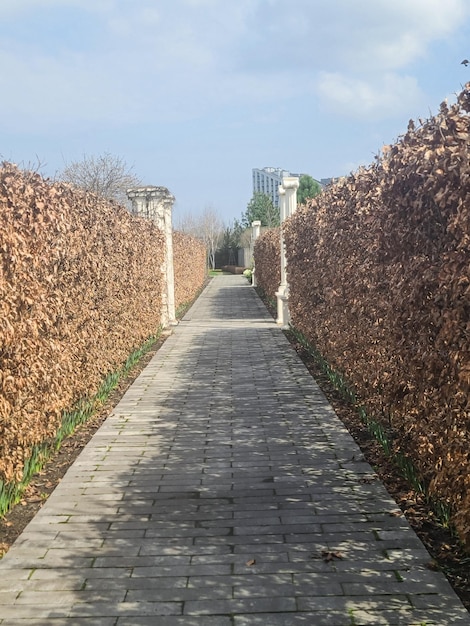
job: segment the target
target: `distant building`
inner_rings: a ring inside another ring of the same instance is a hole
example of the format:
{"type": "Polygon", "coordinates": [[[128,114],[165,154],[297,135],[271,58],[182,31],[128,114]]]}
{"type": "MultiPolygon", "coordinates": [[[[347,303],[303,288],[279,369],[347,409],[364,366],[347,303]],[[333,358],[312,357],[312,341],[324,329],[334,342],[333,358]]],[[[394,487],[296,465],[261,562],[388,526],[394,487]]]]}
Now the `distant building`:
{"type": "Polygon", "coordinates": [[[279,207],[279,196],[278,189],[283,177],[291,176],[290,172],[287,171],[280,168],[266,167],[262,169],[252,169],[253,181],[253,193],[259,192],[269,195],[272,201],[274,206],[279,207]]]}
{"type": "Polygon", "coordinates": [[[322,178],[319,182],[323,188],[327,186],[332,185],[337,183],[346,178],[343,176],[339,176],[341,177],[326,178],[322,178]]]}
{"type": "MultiPolygon", "coordinates": [[[[279,194],[278,192],[279,186],[282,182],[282,178],[292,176],[301,178],[300,177],[305,174],[292,173],[284,169],[271,167],[264,167],[266,168],[258,169],[254,168],[252,171],[253,183],[253,194],[256,192],[263,193],[269,195],[272,201],[274,206],[279,207],[279,194]]],[[[317,181],[322,187],[324,186],[323,181],[317,181]]]]}

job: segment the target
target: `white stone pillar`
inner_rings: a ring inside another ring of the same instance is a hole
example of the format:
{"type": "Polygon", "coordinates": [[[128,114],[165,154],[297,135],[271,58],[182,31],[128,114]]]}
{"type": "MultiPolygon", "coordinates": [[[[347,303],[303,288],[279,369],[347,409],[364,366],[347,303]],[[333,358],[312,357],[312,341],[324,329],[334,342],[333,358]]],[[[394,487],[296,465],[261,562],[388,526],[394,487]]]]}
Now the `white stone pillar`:
{"type": "Polygon", "coordinates": [[[162,326],[177,325],[175,309],[174,282],[172,210],[175,198],[166,187],[147,186],[127,190],[127,195],[132,203],[132,213],[145,217],[154,221],[159,229],[163,232],[165,240],[164,261],[161,269],[164,279],[164,291],[162,295],[162,326]]]}
{"type": "MultiPolygon", "coordinates": [[[[259,237],[261,233],[261,221],[257,220],[252,222],[251,248],[251,256],[254,264],[254,246],[256,241],[259,237]]],[[[252,273],[252,286],[257,287],[255,271],[257,267],[253,266],[252,273]]]]}
{"type": "Polygon", "coordinates": [[[283,230],[285,220],[295,213],[297,206],[297,190],[299,186],[299,177],[283,177],[282,183],[279,187],[280,215],[281,219],[281,233],[280,237],[281,251],[281,281],[277,294],[277,323],[284,329],[289,328],[290,317],[288,303],[289,290],[286,263],[286,254],[283,230]]]}

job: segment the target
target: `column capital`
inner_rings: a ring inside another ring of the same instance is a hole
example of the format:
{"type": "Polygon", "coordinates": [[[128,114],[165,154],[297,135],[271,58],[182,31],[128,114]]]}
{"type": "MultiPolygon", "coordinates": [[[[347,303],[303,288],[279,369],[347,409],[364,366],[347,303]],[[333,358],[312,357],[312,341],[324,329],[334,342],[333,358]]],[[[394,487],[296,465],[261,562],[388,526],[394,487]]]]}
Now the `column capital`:
{"type": "Polygon", "coordinates": [[[153,197],[166,198],[170,199],[174,201],[175,198],[167,188],[162,186],[142,186],[140,187],[131,188],[126,190],[126,193],[129,198],[148,198],[153,197]]]}
{"type": "Polygon", "coordinates": [[[138,216],[152,220],[165,236],[164,259],[161,271],[163,275],[164,287],[162,295],[162,322],[164,326],[176,324],[175,307],[175,300],[173,248],[172,209],[175,198],[166,187],[158,186],[142,186],[127,189],[127,195],[132,204],[132,213],[138,216]]]}
{"type": "Polygon", "coordinates": [[[291,189],[298,189],[299,185],[299,178],[297,177],[283,177],[282,180],[282,186],[284,190],[291,189]]]}

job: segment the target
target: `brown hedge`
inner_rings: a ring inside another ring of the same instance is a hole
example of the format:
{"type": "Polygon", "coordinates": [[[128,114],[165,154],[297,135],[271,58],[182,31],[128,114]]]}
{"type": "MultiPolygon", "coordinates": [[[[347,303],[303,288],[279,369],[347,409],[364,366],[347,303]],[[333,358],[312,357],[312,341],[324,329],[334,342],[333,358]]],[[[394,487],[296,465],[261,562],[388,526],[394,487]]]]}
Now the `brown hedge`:
{"type": "Polygon", "coordinates": [[[255,267],[256,283],[261,290],[272,300],[276,300],[276,292],[278,291],[281,279],[280,260],[280,228],[274,228],[263,232],[255,242],[253,254],[255,267]]]}
{"type": "Polygon", "coordinates": [[[200,290],[204,283],[207,277],[206,247],[202,241],[185,233],[174,231],[173,236],[174,267],[175,283],[175,305],[177,309],[193,300],[200,290]]]}
{"type": "MultiPolygon", "coordinates": [[[[54,437],[61,421],[62,412],[80,399],[94,394],[107,374],[119,368],[130,353],[158,331],[161,323],[163,236],[152,222],[132,215],[120,206],[62,184],[50,183],[36,174],[21,172],[15,166],[5,163],[0,169],[0,480],[5,483],[20,479],[25,462],[34,446],[54,437]]],[[[180,297],[186,299],[201,276],[200,267],[188,286],[183,287],[180,297]]]]}
{"type": "Polygon", "coordinates": [[[454,521],[462,538],[470,543],[470,245],[470,87],[468,83],[454,106],[441,105],[440,113],[415,128],[411,121],[407,132],[395,145],[386,147],[374,164],[332,187],[293,216],[286,226],[286,238],[292,321],[339,371],[352,383],[369,412],[389,429],[395,439],[395,448],[411,457],[432,494],[451,505],[454,521]]]}

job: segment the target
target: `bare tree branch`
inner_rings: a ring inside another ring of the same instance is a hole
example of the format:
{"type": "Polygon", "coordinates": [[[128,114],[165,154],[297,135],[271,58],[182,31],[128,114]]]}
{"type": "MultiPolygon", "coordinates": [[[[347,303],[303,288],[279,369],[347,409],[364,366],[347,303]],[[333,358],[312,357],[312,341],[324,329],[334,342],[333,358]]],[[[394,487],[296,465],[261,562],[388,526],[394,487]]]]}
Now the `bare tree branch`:
{"type": "Polygon", "coordinates": [[[63,171],[59,176],[60,179],[83,189],[104,197],[115,200],[122,204],[127,205],[127,189],[140,185],[141,181],[132,171],[132,167],[129,167],[121,157],[112,155],[108,153],[98,156],[84,156],[82,161],[78,161],[67,164],[63,171]]]}
{"type": "Polygon", "coordinates": [[[178,222],[177,229],[201,239],[205,244],[207,253],[208,265],[211,269],[215,269],[215,255],[223,239],[224,225],[222,220],[214,208],[210,207],[206,207],[202,214],[196,216],[189,214],[182,217],[178,222]]]}

